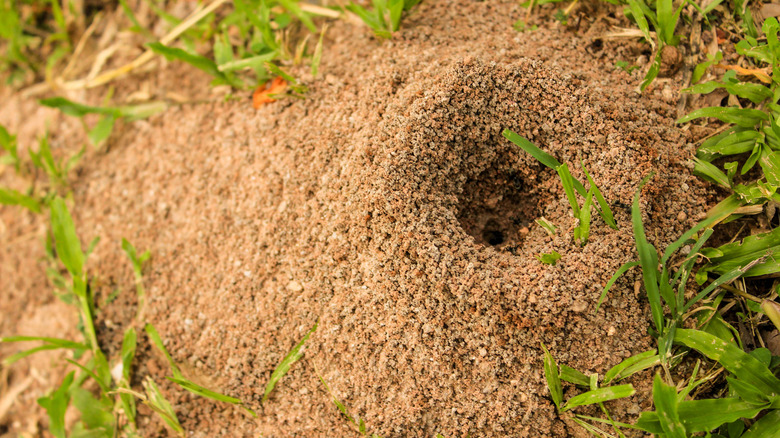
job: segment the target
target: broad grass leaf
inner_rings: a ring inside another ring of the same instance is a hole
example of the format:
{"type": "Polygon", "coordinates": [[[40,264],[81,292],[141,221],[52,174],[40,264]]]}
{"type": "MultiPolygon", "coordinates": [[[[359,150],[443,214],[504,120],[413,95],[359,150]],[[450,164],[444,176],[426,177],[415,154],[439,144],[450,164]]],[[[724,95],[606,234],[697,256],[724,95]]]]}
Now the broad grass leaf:
{"type": "Polygon", "coordinates": [[[733,124],[746,128],[750,128],[764,121],[769,121],[769,116],[763,111],[753,109],[732,107],[708,107],[696,110],[677,120],[677,123],[685,123],[698,118],[709,117],[718,119],[726,123],[733,124]]]}
{"type": "Polygon", "coordinates": [[[753,150],[757,140],[763,137],[761,133],[752,129],[748,130],[740,128],[718,138],[718,141],[711,144],[703,144],[697,151],[697,157],[709,162],[716,157],[720,156],[735,155],[749,152],[753,150]]]}
{"type": "Polygon", "coordinates": [[[580,386],[589,387],[590,383],[588,376],[581,372],[575,369],[561,363],[560,369],[561,369],[560,375],[560,379],[580,386]]]}
{"type": "Polygon", "coordinates": [[[775,409],[769,412],[751,426],[749,430],[743,434],[741,438],[778,438],[780,435],[780,410],[775,409]]]}
{"type": "Polygon", "coordinates": [[[312,33],[316,33],[317,29],[309,15],[299,7],[296,1],[288,0],[278,0],[281,5],[287,10],[297,17],[312,33]]]}
{"type": "Polygon", "coordinates": [[[702,250],[702,254],[709,258],[709,262],[701,269],[721,275],[738,268],[743,267],[760,258],[767,257],[764,261],[755,265],[743,274],[748,277],[767,275],[780,272],[780,261],[773,257],[780,249],[780,227],[768,232],[749,236],[740,241],[726,244],[714,249],[708,248],[702,250]]]}
{"type": "Polygon", "coordinates": [[[19,205],[35,213],[41,213],[41,205],[36,199],[21,193],[15,190],[0,188],[0,204],[9,205],[19,205]]]}
{"type": "Polygon", "coordinates": [[[763,391],[748,383],[728,376],[727,379],[729,386],[736,395],[741,399],[751,404],[759,406],[763,406],[769,403],[769,399],[763,391]]]}
{"type": "Polygon", "coordinates": [[[780,186],[780,152],[772,151],[768,148],[763,148],[759,163],[768,182],[773,185],[780,186]]]}
{"type": "Polygon", "coordinates": [[[652,174],[646,177],[641,181],[634,197],[632,208],[632,221],[635,241],[642,269],[643,279],[651,310],[653,322],[658,333],[662,333],[664,325],[663,313],[663,309],[658,281],[658,255],[656,250],[647,240],[642,221],[639,203],[642,188],[652,176],[652,174]]]}
{"type": "Polygon", "coordinates": [[[670,385],[665,384],[659,374],[656,373],[653,384],[653,399],[661,428],[667,436],[677,438],[686,438],[686,431],[685,427],[680,420],[678,413],[678,406],[677,391],[675,387],[670,385]]]}
{"type": "Polygon", "coordinates": [[[70,403],[70,387],[74,379],[75,372],[70,372],[65,378],[60,386],[54,391],[48,395],[37,399],[37,403],[45,409],[49,417],[49,432],[57,438],[66,438],[65,423],[65,415],[67,408],[70,403]]]}
{"type": "Polygon", "coordinates": [[[303,348],[305,343],[309,338],[317,329],[318,323],[315,323],[314,325],[304,336],[282,360],[273,372],[266,386],[262,400],[264,403],[268,398],[276,385],[284,376],[288,372],[292,365],[300,359],[304,355],[303,348]]]}
{"type": "Polygon", "coordinates": [[[695,157],[693,158],[694,166],[693,173],[725,188],[729,188],[731,184],[727,175],[716,166],[709,162],[701,160],[695,157]]]}
{"type": "Polygon", "coordinates": [[[635,393],[633,386],[629,384],[614,386],[600,388],[583,393],[573,397],[567,401],[561,410],[566,411],[576,407],[604,402],[616,399],[628,397],[635,393]]]}
{"type": "MultiPolygon", "coordinates": [[[[687,400],[679,403],[677,409],[678,416],[688,433],[708,432],[724,424],[744,418],[752,418],[765,408],[756,406],[735,398],[723,398],[721,399],[687,400]]],[[[640,428],[650,433],[659,434],[664,433],[657,412],[642,412],[636,424],[640,428]]]]}
{"type": "Polygon", "coordinates": [[[4,342],[11,343],[15,342],[44,341],[43,345],[14,354],[5,358],[2,363],[7,366],[23,358],[31,355],[40,351],[60,349],[70,349],[83,352],[90,349],[86,344],[58,338],[30,336],[13,336],[9,337],[0,338],[0,342],[4,342]]]}
{"type": "Polygon", "coordinates": [[[655,42],[650,33],[650,29],[647,21],[645,17],[645,13],[642,8],[639,2],[640,0],[626,0],[633,19],[636,23],[638,27],[644,35],[646,40],[650,43],[653,48],[655,48],[655,42]]]}
{"type": "Polygon", "coordinates": [[[726,342],[710,334],[701,331],[685,329],[678,329],[674,339],[675,343],[681,344],[698,351],[709,358],[718,362],[727,370],[741,380],[756,387],[768,391],[767,396],[776,396],[780,394],[780,381],[767,367],[732,343],[726,342]]]}
{"type": "Polygon", "coordinates": [[[52,231],[54,236],[56,249],[58,256],[73,277],[79,277],[83,274],[84,256],[81,246],[81,243],[77,235],[73,221],[63,199],[59,197],[57,197],[51,201],[50,207],[52,231]]]}
{"type": "MultiPolygon", "coordinates": [[[[72,403],[81,414],[80,420],[86,426],[87,430],[83,431],[91,436],[113,437],[116,425],[113,411],[113,404],[111,399],[107,397],[96,398],[90,391],[80,387],[71,388],[71,397],[72,403]]],[[[75,437],[76,433],[71,433],[71,438],[75,437]]]]}
{"type": "Polygon", "coordinates": [[[541,346],[544,352],[544,357],[543,361],[544,365],[544,372],[550,394],[556,408],[560,409],[563,397],[563,393],[559,374],[558,367],[553,356],[549,352],[544,344],[542,342],[541,346]]]}
{"type": "Polygon", "coordinates": [[[593,202],[593,189],[591,188],[588,193],[579,214],[579,225],[575,228],[574,233],[575,240],[579,240],[581,246],[585,245],[588,239],[590,231],[591,213],[591,209],[593,202]]]}
{"type": "Polygon", "coordinates": [[[628,376],[623,374],[625,370],[637,364],[649,359],[653,359],[658,360],[657,355],[657,350],[653,349],[642,353],[640,353],[625,359],[607,371],[603,380],[603,384],[608,384],[614,380],[623,378],[628,376]]]}
{"type": "Polygon", "coordinates": [[[89,131],[88,136],[91,143],[95,146],[100,145],[109,138],[113,129],[115,123],[116,117],[113,113],[102,117],[98,123],[89,131]]]}
{"type": "Polygon", "coordinates": [[[404,0],[388,0],[387,6],[390,13],[391,30],[394,32],[398,30],[400,26],[401,19],[402,13],[404,9],[404,0]]]}

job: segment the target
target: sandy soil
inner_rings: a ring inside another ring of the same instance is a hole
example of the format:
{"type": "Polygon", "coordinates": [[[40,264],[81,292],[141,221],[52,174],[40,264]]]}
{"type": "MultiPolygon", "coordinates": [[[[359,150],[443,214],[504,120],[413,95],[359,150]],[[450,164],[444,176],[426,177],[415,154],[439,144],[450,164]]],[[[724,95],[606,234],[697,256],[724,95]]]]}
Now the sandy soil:
{"type": "MultiPolygon", "coordinates": [[[[631,75],[614,68],[615,60],[646,57],[648,48],[633,41],[609,41],[601,37],[618,20],[613,12],[582,7],[566,28],[551,21],[530,32],[518,33],[511,25],[525,13],[514,3],[424,1],[407,19],[393,41],[376,40],[367,29],[334,22],[327,36],[320,79],[298,71],[311,90],[304,101],[281,101],[253,111],[249,100],[177,106],[158,116],[123,127],[104,152],[91,152],[72,178],[74,217],[85,244],[98,235],[102,239],[90,261],[99,304],[118,287],[119,299],[99,307],[98,326],[107,354],[115,355],[136,311],[131,268],[118,242],[124,237],[153,255],[143,274],[149,298],[145,311],[190,379],[244,400],[261,415],[254,422],[233,408],[197,398],[165,383],[166,366],[143,341],[135,380],[150,374],[162,385],[190,436],[332,437],[358,435],[339,414],[315,373],[315,367],[352,414],[365,420],[369,431],[385,437],[445,437],[569,436],[583,433],[577,426],[556,416],[544,383],[540,342],[544,342],[559,361],[583,371],[602,373],[625,357],[651,348],[646,302],[635,287],[636,271],[620,280],[598,314],[593,312],[602,287],[620,265],[635,258],[629,204],[641,178],[654,171],[656,176],[643,192],[642,207],[650,241],[663,248],[703,215],[712,194],[688,170],[692,136],[674,125],[679,92],[671,79],[661,79],[642,97],[634,92],[642,72],[631,75]],[[620,230],[615,231],[595,216],[590,241],[582,247],[572,241],[573,218],[558,177],[500,136],[504,127],[517,131],[572,168],[574,176],[583,180],[582,161],[613,207],[620,230]],[[292,368],[265,405],[260,403],[266,381],[283,356],[319,320],[303,359],[292,368]],[[555,267],[541,264],[535,256],[555,250],[564,256],[555,267]],[[553,238],[533,221],[542,215],[560,230],[553,238]]],[[[75,335],[73,312],[50,295],[42,260],[46,218],[1,207],[0,334],[75,335]]],[[[57,354],[34,358],[4,370],[6,388],[39,376],[0,419],[0,434],[39,430],[46,421],[34,402],[63,372],[50,366],[57,354]]],[[[34,104],[10,95],[0,111],[0,121],[26,142],[47,118],[55,147],[66,149],[82,144],[75,121],[47,110],[33,118],[34,104]]],[[[629,419],[650,406],[647,375],[632,380],[640,391],[633,398],[608,405],[618,419],[629,419]]],[[[161,83],[206,87],[209,79],[183,68],[158,71],[161,83]]],[[[164,426],[144,409],[140,422],[144,436],[165,436],[164,426]]],[[[124,82],[118,94],[132,92],[132,82],[124,82]]],[[[13,184],[11,172],[3,172],[3,182],[13,184]]],[[[0,345],[0,355],[19,347],[0,345]]]]}

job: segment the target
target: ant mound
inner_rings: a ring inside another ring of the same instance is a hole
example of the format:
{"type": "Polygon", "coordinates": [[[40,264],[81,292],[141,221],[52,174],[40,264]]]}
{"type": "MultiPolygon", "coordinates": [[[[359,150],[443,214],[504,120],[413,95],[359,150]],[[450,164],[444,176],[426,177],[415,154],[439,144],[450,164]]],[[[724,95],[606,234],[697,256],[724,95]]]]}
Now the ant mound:
{"type": "MultiPolygon", "coordinates": [[[[127,236],[139,249],[150,248],[154,257],[145,275],[149,298],[145,311],[190,379],[243,400],[260,414],[256,421],[247,420],[236,410],[197,398],[164,383],[165,363],[142,351],[140,375],[154,375],[174,403],[185,428],[207,436],[345,436],[353,432],[332,401],[334,396],[373,433],[383,436],[562,436],[579,433],[577,428],[558,419],[544,382],[540,342],[546,343],[558,361],[588,373],[604,371],[626,357],[651,348],[645,300],[634,292],[635,273],[620,280],[598,313],[594,309],[604,284],[620,265],[635,258],[629,206],[642,176],[657,173],[642,199],[643,215],[654,244],[663,246],[689,226],[667,211],[700,211],[694,196],[680,187],[698,184],[680,164],[682,136],[659,125],[670,121],[648,110],[626,109],[595,87],[537,61],[522,59],[506,63],[458,57],[416,72],[412,63],[382,69],[362,80],[372,86],[357,88],[336,78],[313,89],[311,98],[251,115],[234,103],[175,110],[85,170],[85,183],[76,188],[77,222],[111,242],[127,236]],[[502,137],[505,127],[515,131],[571,167],[573,176],[583,181],[582,162],[612,206],[619,229],[611,229],[594,211],[590,239],[582,246],[571,238],[575,222],[558,176],[502,137]],[[262,405],[265,384],[277,364],[316,322],[318,327],[308,340],[304,354],[262,405]],[[536,256],[555,251],[563,256],[554,266],[541,263],[536,256]],[[552,237],[534,221],[542,216],[558,229],[552,237]]],[[[134,298],[125,293],[102,311],[101,336],[105,345],[121,345],[121,327],[132,322],[134,298]]],[[[97,272],[115,272],[125,259],[120,250],[102,245],[96,250],[97,272]]],[[[614,415],[621,419],[650,404],[645,394],[609,405],[614,415]]],[[[107,277],[97,295],[110,293],[125,273],[107,277]]],[[[153,420],[145,425],[150,434],[162,424],[153,420]]]]}

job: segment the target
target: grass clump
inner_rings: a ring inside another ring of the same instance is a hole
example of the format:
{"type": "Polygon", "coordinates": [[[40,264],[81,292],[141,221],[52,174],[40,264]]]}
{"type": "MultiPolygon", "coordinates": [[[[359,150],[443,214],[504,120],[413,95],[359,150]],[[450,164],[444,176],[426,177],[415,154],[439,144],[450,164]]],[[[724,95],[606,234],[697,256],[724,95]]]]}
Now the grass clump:
{"type": "Polygon", "coordinates": [[[358,4],[351,2],[346,6],[347,9],[358,16],[363,22],[371,28],[378,37],[385,38],[391,38],[393,33],[399,29],[403,12],[407,11],[420,2],[420,0],[372,0],[373,10],[369,10],[358,4]]]}
{"type": "MultiPolygon", "coordinates": [[[[526,139],[506,128],[502,134],[513,143],[531,155],[544,165],[556,171],[560,178],[567,198],[577,223],[574,229],[574,239],[584,246],[587,241],[590,233],[591,209],[594,205],[594,201],[598,208],[600,215],[611,228],[617,229],[617,225],[610,207],[595,183],[582,164],[582,169],[589,183],[589,190],[585,189],[582,183],[571,175],[568,165],[560,163],[557,159],[548,154],[526,139]],[[577,199],[577,195],[585,198],[581,206],[577,199]]],[[[555,233],[555,229],[546,220],[541,224],[548,232],[555,233]]]]}

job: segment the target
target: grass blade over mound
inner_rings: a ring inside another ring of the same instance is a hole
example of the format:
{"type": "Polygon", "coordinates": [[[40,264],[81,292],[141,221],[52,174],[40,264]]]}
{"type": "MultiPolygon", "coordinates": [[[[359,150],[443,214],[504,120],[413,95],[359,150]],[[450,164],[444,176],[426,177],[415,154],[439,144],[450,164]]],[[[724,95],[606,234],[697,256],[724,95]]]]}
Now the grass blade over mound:
{"type": "Polygon", "coordinates": [[[265,388],[264,395],[262,399],[263,404],[267,400],[276,385],[284,376],[295,362],[299,360],[304,355],[303,348],[306,341],[307,341],[311,334],[315,332],[319,323],[315,323],[314,325],[283,359],[273,372],[265,388]]]}

